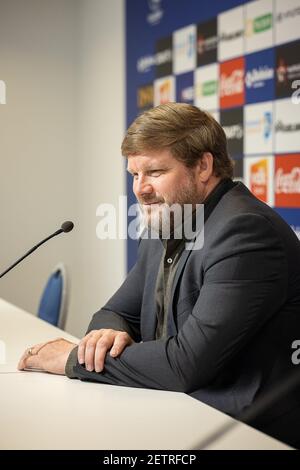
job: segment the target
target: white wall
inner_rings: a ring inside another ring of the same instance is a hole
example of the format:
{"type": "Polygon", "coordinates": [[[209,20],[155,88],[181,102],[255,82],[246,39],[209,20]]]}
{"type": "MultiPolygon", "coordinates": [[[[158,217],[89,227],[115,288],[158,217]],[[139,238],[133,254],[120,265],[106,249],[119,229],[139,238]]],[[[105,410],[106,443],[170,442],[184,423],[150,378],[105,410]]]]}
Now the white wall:
{"type": "Polygon", "coordinates": [[[120,151],[121,143],[125,127],[125,42],[123,0],[89,0],[80,2],[79,16],[80,36],[78,52],[79,56],[78,78],[80,91],[78,102],[79,107],[78,118],[79,139],[78,154],[80,184],[79,191],[79,212],[80,226],[78,226],[80,259],[80,271],[78,275],[80,294],[77,307],[78,315],[74,322],[83,331],[91,314],[101,306],[123,281],[125,273],[125,240],[100,240],[96,238],[96,225],[99,220],[96,216],[96,208],[101,203],[112,203],[117,205],[119,195],[125,194],[125,163],[120,151]]]}
{"type": "Polygon", "coordinates": [[[0,0],[0,79],[6,82],[7,103],[0,106],[0,271],[38,241],[56,229],[62,221],[69,219],[74,221],[77,230],[52,240],[0,281],[0,296],[32,312],[36,311],[42,288],[53,266],[62,259],[67,265],[71,280],[71,299],[67,330],[79,337],[83,334],[93,312],[102,305],[123,280],[125,271],[125,241],[99,241],[96,237],[96,207],[101,202],[116,202],[119,194],[125,191],[124,163],[119,151],[124,129],[124,19],[123,0],[0,0]]]}

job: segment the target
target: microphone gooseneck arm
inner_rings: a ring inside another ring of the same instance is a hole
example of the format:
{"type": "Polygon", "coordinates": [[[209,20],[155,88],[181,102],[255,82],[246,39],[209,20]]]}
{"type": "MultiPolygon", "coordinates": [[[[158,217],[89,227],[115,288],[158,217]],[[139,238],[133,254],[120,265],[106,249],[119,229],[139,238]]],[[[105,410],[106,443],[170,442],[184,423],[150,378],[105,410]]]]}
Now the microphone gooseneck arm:
{"type": "Polygon", "coordinates": [[[25,254],[3,272],[0,274],[0,278],[1,278],[16,266],[24,259],[28,256],[43,244],[52,238],[58,235],[63,232],[67,233],[73,229],[74,225],[72,222],[68,221],[62,224],[61,228],[56,231],[33,247],[25,254]]]}

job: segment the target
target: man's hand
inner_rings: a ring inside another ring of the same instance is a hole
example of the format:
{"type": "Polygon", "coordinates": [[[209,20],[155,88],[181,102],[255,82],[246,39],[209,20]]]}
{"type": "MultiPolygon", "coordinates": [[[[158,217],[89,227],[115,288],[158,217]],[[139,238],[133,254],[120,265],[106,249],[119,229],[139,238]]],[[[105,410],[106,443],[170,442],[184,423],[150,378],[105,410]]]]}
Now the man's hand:
{"type": "Polygon", "coordinates": [[[18,365],[18,369],[21,370],[39,369],[46,372],[64,375],[65,373],[65,366],[69,355],[72,349],[78,345],[74,344],[62,338],[59,338],[52,341],[36,345],[26,350],[20,360],[18,365]]]}
{"type": "Polygon", "coordinates": [[[111,329],[102,329],[98,330],[93,330],[90,332],[80,341],[78,351],[78,360],[80,364],[85,364],[85,368],[90,371],[100,372],[103,370],[106,353],[110,350],[110,354],[112,357],[116,357],[120,355],[126,347],[134,343],[133,339],[129,335],[128,333],[111,329]]]}

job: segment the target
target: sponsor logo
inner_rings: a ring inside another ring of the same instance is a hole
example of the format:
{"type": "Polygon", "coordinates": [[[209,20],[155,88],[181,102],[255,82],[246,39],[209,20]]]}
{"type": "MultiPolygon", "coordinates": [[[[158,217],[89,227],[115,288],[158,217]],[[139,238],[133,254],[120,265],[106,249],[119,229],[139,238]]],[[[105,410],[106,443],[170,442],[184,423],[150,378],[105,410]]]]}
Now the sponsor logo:
{"type": "Polygon", "coordinates": [[[164,14],[164,13],[161,7],[161,0],[148,0],[148,4],[150,11],[147,16],[147,22],[152,26],[159,24],[164,14]]]}
{"type": "Polygon", "coordinates": [[[6,105],[6,85],[4,81],[2,80],[0,80],[0,104],[4,105],[5,103],[6,105]]]}
{"type": "Polygon", "coordinates": [[[243,153],[243,140],[244,136],[243,113],[243,108],[237,108],[228,110],[224,111],[221,111],[220,117],[222,126],[226,135],[228,144],[228,150],[231,156],[241,156],[243,153]]]}
{"type": "Polygon", "coordinates": [[[274,90],[275,64],[275,53],[273,48],[251,54],[247,54],[245,60],[246,65],[245,80],[246,102],[249,103],[255,103],[273,100],[275,92],[274,90]]]}
{"type": "Polygon", "coordinates": [[[245,6],[246,15],[245,22],[245,52],[248,53],[253,52],[273,46],[273,17],[272,8],[273,10],[272,0],[258,0],[256,1],[247,3],[245,6]]]}
{"type": "Polygon", "coordinates": [[[300,146],[300,120],[299,107],[294,105],[290,98],[276,100],[274,104],[275,126],[274,125],[275,133],[275,153],[298,153],[300,146]]]}
{"type": "Polygon", "coordinates": [[[263,113],[263,117],[261,119],[247,120],[246,122],[247,134],[250,136],[261,134],[262,135],[264,140],[267,141],[270,137],[272,133],[272,113],[269,111],[267,111],[263,113]]]}
{"type": "Polygon", "coordinates": [[[172,52],[171,48],[166,50],[157,52],[156,54],[152,55],[147,55],[142,57],[138,59],[137,64],[137,71],[140,73],[149,73],[154,66],[160,67],[168,63],[172,63],[172,52]]]}
{"type": "Polygon", "coordinates": [[[246,74],[245,81],[247,87],[250,88],[259,88],[263,86],[265,81],[270,80],[274,78],[274,70],[266,65],[265,66],[261,66],[248,71],[246,74]]]}
{"type": "Polygon", "coordinates": [[[210,80],[205,82],[204,82],[202,86],[202,95],[204,96],[208,96],[215,95],[217,92],[218,86],[218,82],[215,80],[210,80]]]}
{"type": "Polygon", "coordinates": [[[217,19],[215,18],[208,22],[202,23],[197,25],[197,66],[205,65],[216,62],[217,60],[218,35],[217,34],[217,19]]]}
{"type": "Polygon", "coordinates": [[[263,136],[266,142],[267,141],[268,141],[272,134],[272,114],[270,111],[266,111],[265,113],[264,111],[263,122],[263,136]]]}
{"type": "Polygon", "coordinates": [[[300,77],[300,61],[299,63],[288,66],[285,61],[284,58],[280,58],[278,62],[277,68],[276,70],[278,83],[285,83],[289,80],[293,80],[299,77],[300,77]]]}
{"type": "Polygon", "coordinates": [[[181,91],[181,102],[188,102],[193,101],[194,93],[194,91],[193,87],[187,87],[181,91]]]}
{"type": "Polygon", "coordinates": [[[196,70],[194,74],[195,88],[195,105],[208,110],[214,110],[219,108],[219,65],[215,63],[200,67],[196,70]]]}
{"type": "Polygon", "coordinates": [[[172,36],[166,38],[160,39],[156,44],[156,53],[155,57],[156,73],[156,78],[161,77],[169,75],[173,73],[173,55],[172,40],[172,36]]]}
{"type": "Polygon", "coordinates": [[[300,6],[299,6],[292,9],[285,11],[283,11],[278,13],[276,19],[278,23],[290,19],[300,16],[300,6]]]}
{"type": "Polygon", "coordinates": [[[236,70],[235,70],[229,75],[221,74],[221,97],[223,97],[230,96],[240,94],[243,92],[243,70],[239,69],[236,70]]]}
{"type": "Polygon", "coordinates": [[[192,72],[188,72],[188,73],[177,76],[176,81],[176,100],[179,102],[183,102],[187,103],[192,104],[194,99],[194,91],[193,74],[192,72]]]}
{"type": "Polygon", "coordinates": [[[273,205],[274,199],[274,193],[273,189],[274,179],[274,158],[271,156],[264,157],[244,157],[244,164],[245,182],[250,190],[257,198],[270,205],[273,205]]]}
{"type": "Polygon", "coordinates": [[[173,40],[174,54],[174,70],[175,74],[180,74],[186,72],[191,71],[195,68],[196,62],[196,25],[191,25],[174,32],[173,40]]]}
{"type": "Polygon", "coordinates": [[[147,55],[138,59],[137,64],[137,71],[140,73],[146,73],[150,72],[152,67],[156,64],[155,57],[155,55],[147,55]]]}
{"type": "Polygon", "coordinates": [[[189,59],[193,58],[194,50],[194,35],[191,33],[189,33],[186,38],[187,39],[176,43],[176,50],[179,57],[180,55],[189,59]]]}
{"type": "Polygon", "coordinates": [[[273,21],[273,17],[271,13],[269,13],[257,17],[253,19],[249,19],[247,20],[246,33],[247,36],[251,36],[253,34],[264,32],[272,28],[273,21]]]}
{"type": "Polygon", "coordinates": [[[222,62],[231,58],[241,56],[244,52],[244,7],[243,6],[234,8],[218,15],[218,33],[219,37],[218,54],[218,60],[222,62]]]}
{"type": "Polygon", "coordinates": [[[246,105],[244,108],[245,133],[244,150],[244,154],[270,154],[273,150],[273,102],[268,102],[246,105]]]}
{"type": "Polygon", "coordinates": [[[172,53],[171,49],[166,49],[168,50],[162,51],[157,53],[155,57],[155,61],[156,65],[162,65],[168,62],[171,62],[172,58],[172,53]]]}
{"type": "Polygon", "coordinates": [[[300,79],[300,64],[299,55],[300,41],[298,41],[293,43],[282,46],[276,48],[276,96],[280,98],[286,97],[290,97],[292,94],[293,82],[300,79]]]}
{"type": "Polygon", "coordinates": [[[175,101],[175,91],[174,78],[173,76],[169,76],[164,78],[158,79],[154,81],[154,106],[157,106],[161,104],[165,104],[166,103],[175,101]]]}
{"type": "Polygon", "coordinates": [[[275,160],[275,204],[279,207],[299,207],[300,203],[300,153],[295,155],[289,155],[277,156],[275,160]]]}
{"type": "Polygon", "coordinates": [[[221,108],[236,106],[244,104],[244,58],[234,59],[234,60],[222,63],[220,66],[221,71],[220,76],[220,102],[221,108]]]}
{"type": "Polygon", "coordinates": [[[266,158],[257,163],[252,165],[251,169],[250,178],[250,189],[257,197],[266,202],[267,200],[267,163],[266,158]]]}
{"type": "Polygon", "coordinates": [[[240,30],[233,31],[229,33],[224,33],[226,32],[221,33],[220,38],[221,41],[224,42],[228,41],[232,41],[239,38],[243,37],[243,33],[244,33],[243,29],[238,29],[240,30]]]}
{"type": "Polygon", "coordinates": [[[300,37],[299,30],[299,25],[300,9],[299,0],[291,0],[285,1],[281,0],[277,0],[275,5],[276,17],[276,26],[275,30],[276,36],[276,44],[278,44],[295,40],[300,37]]]}
{"type": "Polygon", "coordinates": [[[290,194],[300,194],[300,167],[294,167],[290,172],[284,173],[284,169],[280,168],[276,171],[275,178],[275,183],[276,193],[281,194],[279,193],[290,194]]]}
{"type": "Polygon", "coordinates": [[[235,124],[234,125],[228,126],[223,126],[224,131],[228,140],[238,139],[242,139],[243,135],[243,128],[241,125],[235,124]]]}
{"type": "Polygon", "coordinates": [[[280,120],[279,119],[276,123],[275,128],[276,133],[289,133],[298,132],[300,129],[300,122],[286,123],[280,120]]]}
{"type": "Polygon", "coordinates": [[[171,99],[171,84],[170,80],[165,80],[164,82],[160,84],[159,88],[160,104],[164,104],[170,101],[171,99]]]}
{"type": "Polygon", "coordinates": [[[217,36],[213,36],[209,38],[206,38],[202,35],[200,33],[197,39],[197,54],[202,55],[213,50],[216,50],[218,42],[218,38],[217,36]]]}
{"type": "Polygon", "coordinates": [[[139,110],[139,111],[143,111],[147,109],[152,108],[154,103],[154,95],[153,86],[154,85],[150,84],[138,88],[137,93],[137,106],[139,110]]]}

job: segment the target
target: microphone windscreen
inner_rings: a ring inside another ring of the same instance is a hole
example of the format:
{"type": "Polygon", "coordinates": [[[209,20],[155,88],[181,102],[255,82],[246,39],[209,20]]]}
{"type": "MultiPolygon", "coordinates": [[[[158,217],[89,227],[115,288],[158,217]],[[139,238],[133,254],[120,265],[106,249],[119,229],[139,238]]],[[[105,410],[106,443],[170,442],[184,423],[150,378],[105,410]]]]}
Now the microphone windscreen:
{"type": "Polygon", "coordinates": [[[69,232],[73,229],[74,225],[73,222],[69,221],[64,221],[66,222],[62,223],[61,228],[65,233],[69,232]]]}

